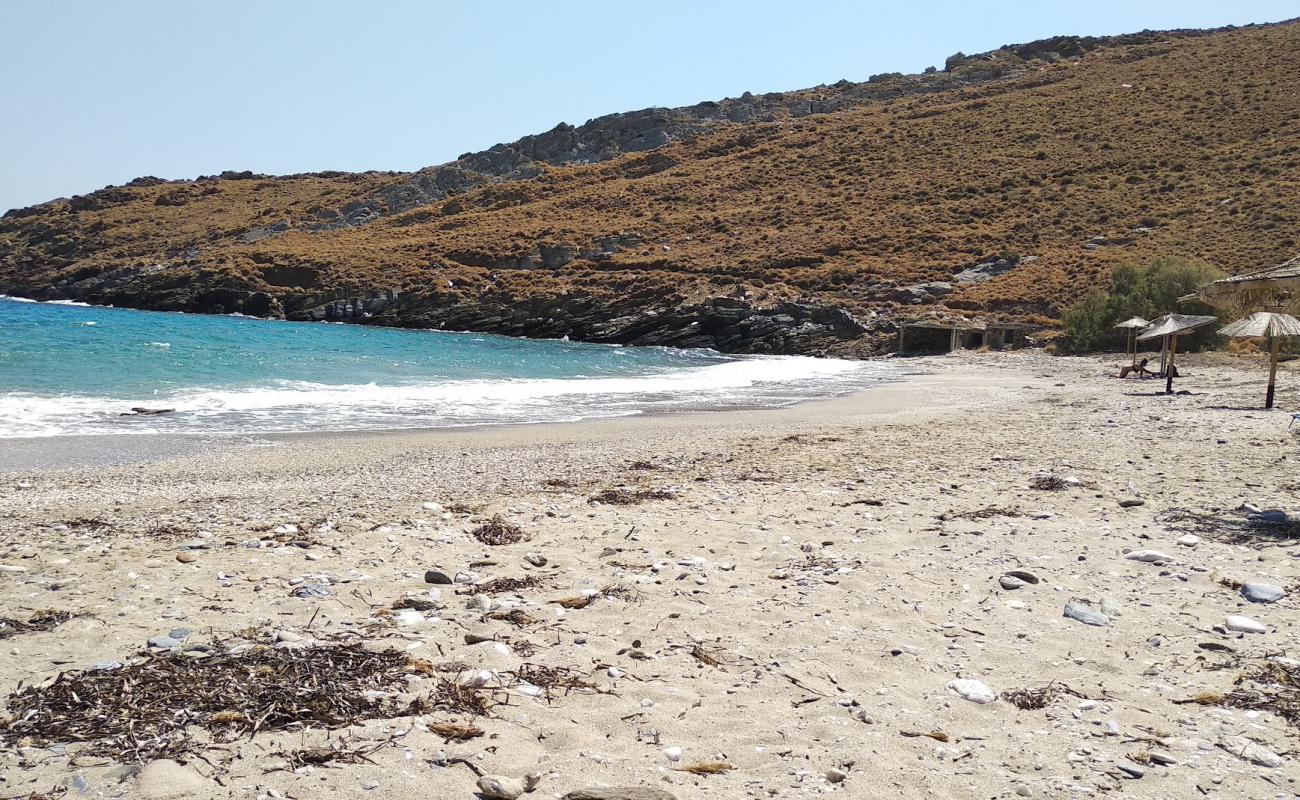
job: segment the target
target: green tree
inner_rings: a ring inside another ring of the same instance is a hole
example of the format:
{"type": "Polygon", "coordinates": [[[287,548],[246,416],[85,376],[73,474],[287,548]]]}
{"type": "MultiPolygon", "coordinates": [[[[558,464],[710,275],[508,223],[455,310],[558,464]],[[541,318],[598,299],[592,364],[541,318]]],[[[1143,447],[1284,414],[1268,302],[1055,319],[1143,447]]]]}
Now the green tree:
{"type": "MultiPolygon", "coordinates": [[[[1063,316],[1065,349],[1075,352],[1096,351],[1120,346],[1126,335],[1113,327],[1121,321],[1137,315],[1151,320],[1170,313],[1195,314],[1216,314],[1215,310],[1198,302],[1179,303],[1178,299],[1195,291],[1199,286],[1225,276],[1223,272],[1206,263],[1184,258],[1172,257],[1156,260],[1144,268],[1125,262],[1115,267],[1108,290],[1092,292],[1068,311],[1063,316]]],[[[1190,349],[1201,349],[1218,344],[1217,326],[1209,325],[1183,340],[1190,349]]]]}

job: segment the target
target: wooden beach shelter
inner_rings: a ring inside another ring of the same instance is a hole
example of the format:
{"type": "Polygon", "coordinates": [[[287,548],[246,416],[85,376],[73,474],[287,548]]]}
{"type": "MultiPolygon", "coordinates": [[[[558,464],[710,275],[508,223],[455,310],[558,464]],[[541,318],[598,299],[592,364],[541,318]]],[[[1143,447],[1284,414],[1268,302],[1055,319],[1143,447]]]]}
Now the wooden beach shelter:
{"type": "Polygon", "coordinates": [[[1151,326],[1137,336],[1137,341],[1145,341],[1159,338],[1163,339],[1162,347],[1167,351],[1167,358],[1164,362],[1164,372],[1166,379],[1166,393],[1172,394],[1176,345],[1178,336],[1217,320],[1216,316],[1168,314],[1152,322],[1151,326]]]}
{"type": "Polygon", "coordinates": [[[1139,316],[1135,316],[1117,324],[1115,328],[1122,329],[1126,329],[1127,335],[1126,352],[1132,351],[1132,366],[1136,367],[1137,363],[1136,352],[1136,343],[1133,337],[1135,330],[1149,327],[1151,322],[1139,316]]]}
{"type": "Polygon", "coordinates": [[[1290,315],[1273,311],[1260,311],[1219,329],[1221,334],[1237,338],[1249,338],[1268,337],[1270,341],[1270,362],[1265,404],[1265,409],[1271,409],[1274,404],[1276,371],[1281,340],[1285,336],[1300,336],[1300,321],[1290,315]]]}

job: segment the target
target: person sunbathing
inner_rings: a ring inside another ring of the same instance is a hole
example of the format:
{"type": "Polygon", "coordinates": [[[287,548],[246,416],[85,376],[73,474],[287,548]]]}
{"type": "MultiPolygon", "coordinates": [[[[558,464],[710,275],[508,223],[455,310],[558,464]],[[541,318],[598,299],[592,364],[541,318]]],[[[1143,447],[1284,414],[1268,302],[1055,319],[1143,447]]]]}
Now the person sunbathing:
{"type": "Polygon", "coordinates": [[[1144,358],[1135,366],[1123,366],[1116,377],[1121,378],[1126,378],[1134,374],[1137,378],[1154,377],[1158,375],[1153,371],[1149,370],[1147,366],[1149,359],[1144,358]]]}

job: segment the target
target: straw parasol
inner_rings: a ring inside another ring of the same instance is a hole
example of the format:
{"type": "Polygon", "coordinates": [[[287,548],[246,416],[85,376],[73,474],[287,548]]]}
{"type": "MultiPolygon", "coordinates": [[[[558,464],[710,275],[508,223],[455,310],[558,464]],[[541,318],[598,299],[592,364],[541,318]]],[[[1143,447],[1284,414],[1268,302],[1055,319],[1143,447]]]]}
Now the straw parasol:
{"type": "Polygon", "coordinates": [[[1198,288],[1194,294],[1182,299],[1195,299],[1221,308],[1244,311],[1253,307],[1281,306],[1290,303],[1296,295],[1300,295],[1300,255],[1271,268],[1214,281],[1198,288]]]}
{"type": "Polygon", "coordinates": [[[1284,313],[1261,311],[1219,329],[1221,334],[1237,338],[1255,338],[1267,336],[1270,340],[1270,366],[1265,408],[1270,409],[1274,406],[1275,380],[1281,337],[1300,335],[1300,320],[1284,313]]]}
{"type": "Polygon", "coordinates": [[[1151,323],[1151,327],[1145,330],[1136,337],[1139,342],[1163,337],[1162,348],[1168,350],[1167,362],[1163,365],[1166,378],[1166,393],[1172,393],[1176,344],[1177,336],[1209,323],[1217,321],[1217,317],[1210,315],[1184,315],[1171,313],[1161,317],[1151,323]]]}
{"type": "Polygon", "coordinates": [[[1139,316],[1135,316],[1113,326],[1118,329],[1127,329],[1127,333],[1126,352],[1132,350],[1132,363],[1135,368],[1137,361],[1136,354],[1136,345],[1133,339],[1133,333],[1135,329],[1145,328],[1151,325],[1151,322],[1139,316]]]}

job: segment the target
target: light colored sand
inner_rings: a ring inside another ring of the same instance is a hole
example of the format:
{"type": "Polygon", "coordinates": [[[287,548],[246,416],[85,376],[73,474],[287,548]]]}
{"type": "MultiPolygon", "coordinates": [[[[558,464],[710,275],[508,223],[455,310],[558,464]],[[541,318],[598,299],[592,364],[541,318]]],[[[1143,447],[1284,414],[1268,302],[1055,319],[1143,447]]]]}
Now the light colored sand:
{"type": "MultiPolygon", "coordinates": [[[[150,638],[183,624],[196,642],[224,641],[250,627],[331,636],[370,619],[402,595],[423,593],[425,569],[474,570],[483,578],[542,574],[547,586],[497,598],[544,621],[519,630],[465,608],[467,598],[444,590],[437,622],[376,629],[366,639],[432,660],[508,671],[524,661],[577,668],[608,693],[559,696],[551,703],[518,694],[480,725],[489,735],[469,743],[447,744],[421,726],[453,715],[371,721],[350,731],[359,740],[404,736],[362,764],[273,773],[274,751],[326,742],[321,732],[265,734],[220,745],[186,767],[211,778],[211,797],[257,797],[272,789],[290,797],[471,798],[475,778],[466,766],[433,767],[426,760],[463,755],[493,774],[549,771],[533,798],[598,784],[650,784],[681,798],[840,796],[1010,797],[1022,785],[1036,797],[1086,796],[1121,789],[1128,797],[1274,797],[1297,791],[1294,757],[1274,770],[1249,763],[1215,745],[1243,735],[1281,753],[1295,748],[1296,729],[1274,715],[1174,703],[1205,690],[1228,690],[1237,671],[1212,669],[1232,657],[1197,647],[1212,641],[1247,656],[1295,650],[1300,626],[1293,595],[1272,606],[1246,605],[1220,576],[1295,586],[1299,569],[1291,548],[1258,549],[1206,540],[1187,548],[1156,517],[1170,508],[1295,507],[1300,441],[1288,435],[1286,414],[1231,409],[1259,402],[1260,364],[1186,365],[1188,396],[1155,397],[1156,384],[1101,379],[1110,360],[1061,359],[1024,353],[934,359],[930,375],[843,399],[773,411],[698,414],[478,431],[279,438],[258,447],[223,447],[160,462],[0,476],[0,562],[26,571],[0,574],[0,615],[20,617],[49,606],[88,614],[53,631],[12,637],[0,643],[0,690],[134,653],[150,638]],[[1099,701],[1088,711],[1068,696],[1037,712],[961,700],[944,687],[958,677],[980,679],[996,692],[1057,681],[1099,701]],[[285,521],[307,527],[332,522],[312,548],[239,546],[285,521]],[[493,549],[468,537],[470,527],[494,513],[520,524],[532,540],[493,549]],[[592,492],[624,485],[674,489],[678,497],[630,506],[591,505],[592,492]],[[1061,616],[1066,601],[1105,599],[1123,608],[1108,628],[1087,627],[1061,616]],[[562,614],[545,601],[613,585],[635,589],[635,602],[604,600],[562,614]],[[463,643],[466,631],[494,633],[538,648],[528,657],[463,643]],[[1128,780],[1116,767],[1154,747],[1179,762],[1128,780]],[[290,580],[324,573],[334,581],[329,600],[293,599],[290,580]],[[1249,614],[1269,632],[1244,638],[1214,632],[1228,614],[1249,614]],[[694,777],[673,766],[714,758],[736,766],[725,775],[694,777]],[[1006,592],[996,580],[1007,569],[1029,570],[1044,583],[1006,592]],[[1053,492],[1028,488],[1040,473],[1079,479],[1080,485],[1053,492]],[[1162,566],[1124,559],[1125,549],[1156,549],[1178,559],[1162,566]],[[177,543],[200,537],[211,543],[192,564],[177,562],[177,543]],[[966,521],[949,516],[991,506],[1021,513],[966,521]],[[426,500],[470,508],[445,520],[420,506],[426,500]],[[722,661],[709,667],[689,654],[694,644],[722,661]],[[544,570],[525,564],[526,552],[548,557],[544,570]],[[849,774],[838,786],[823,778],[835,766],[849,774]],[[902,734],[944,730],[950,742],[902,734]],[[671,745],[685,751],[677,765],[660,752],[671,745]],[[1129,495],[1146,499],[1143,507],[1119,508],[1129,495]]],[[[137,795],[136,781],[113,782],[110,764],[29,747],[0,754],[0,797],[49,790],[76,775],[103,796],[137,795]]],[[[1283,405],[1297,401],[1289,368],[1283,372],[1283,405]]]]}

